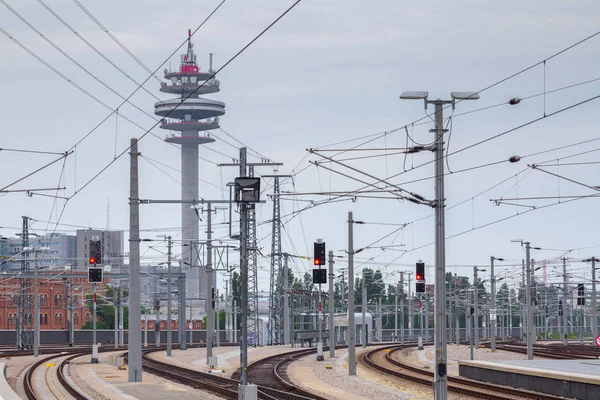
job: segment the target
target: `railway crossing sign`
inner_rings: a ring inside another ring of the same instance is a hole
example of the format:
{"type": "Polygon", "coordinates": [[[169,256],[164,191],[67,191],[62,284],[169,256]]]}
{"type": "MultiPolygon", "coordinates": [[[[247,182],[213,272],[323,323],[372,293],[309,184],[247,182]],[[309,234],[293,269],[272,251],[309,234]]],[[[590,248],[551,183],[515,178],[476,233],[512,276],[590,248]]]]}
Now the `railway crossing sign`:
{"type": "Polygon", "coordinates": [[[597,346],[600,346],[600,335],[595,338],[595,342],[597,346]]]}
{"type": "Polygon", "coordinates": [[[496,319],[496,309],[494,308],[489,310],[490,316],[490,321],[495,321],[496,319]]]}

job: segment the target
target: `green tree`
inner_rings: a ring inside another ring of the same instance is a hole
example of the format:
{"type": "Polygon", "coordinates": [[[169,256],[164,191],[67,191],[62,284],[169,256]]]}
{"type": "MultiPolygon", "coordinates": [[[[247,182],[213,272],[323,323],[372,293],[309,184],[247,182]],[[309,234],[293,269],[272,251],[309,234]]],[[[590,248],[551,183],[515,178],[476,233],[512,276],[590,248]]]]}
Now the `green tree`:
{"type": "MultiPolygon", "coordinates": [[[[105,291],[105,295],[101,296],[97,294],[97,303],[96,301],[97,309],[97,329],[115,329],[114,319],[115,315],[114,306],[112,302],[114,298],[114,292],[115,288],[112,286],[108,286],[105,291]]],[[[123,319],[124,329],[128,329],[128,306],[123,306],[123,319]]],[[[93,294],[91,294],[86,296],[86,305],[91,312],[93,312],[93,294]]],[[[123,289],[122,292],[123,298],[117,297],[117,304],[129,295],[127,289],[123,289]]],[[[93,322],[91,321],[86,323],[82,327],[82,329],[93,329],[93,322]]],[[[119,295],[118,290],[116,295],[119,295]]]]}

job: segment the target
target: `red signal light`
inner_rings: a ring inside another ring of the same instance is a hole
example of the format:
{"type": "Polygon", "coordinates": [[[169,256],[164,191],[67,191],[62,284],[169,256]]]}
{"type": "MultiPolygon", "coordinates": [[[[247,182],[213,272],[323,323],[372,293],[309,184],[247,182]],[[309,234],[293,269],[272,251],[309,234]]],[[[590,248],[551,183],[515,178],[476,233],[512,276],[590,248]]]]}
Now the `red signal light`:
{"type": "Polygon", "coordinates": [[[417,274],[416,276],[416,280],[418,281],[422,281],[423,280],[423,276],[421,274],[417,274]]]}
{"type": "Polygon", "coordinates": [[[91,264],[96,264],[96,259],[94,257],[90,257],[89,262],[91,264]]]}

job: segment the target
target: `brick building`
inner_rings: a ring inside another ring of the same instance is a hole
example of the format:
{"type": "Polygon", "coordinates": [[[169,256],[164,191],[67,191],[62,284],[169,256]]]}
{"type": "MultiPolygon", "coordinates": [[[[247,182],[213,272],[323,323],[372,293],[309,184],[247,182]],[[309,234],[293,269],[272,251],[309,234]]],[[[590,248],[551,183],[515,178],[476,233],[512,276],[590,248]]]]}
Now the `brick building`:
{"type": "MultiPolygon", "coordinates": [[[[72,283],[73,295],[73,321],[74,329],[79,329],[87,322],[92,321],[92,313],[85,304],[86,296],[92,293],[92,284],[87,282],[88,278],[87,273],[77,273],[78,277],[70,279],[64,279],[57,275],[56,271],[50,272],[40,272],[38,289],[40,309],[39,321],[41,330],[69,330],[69,314],[70,287],[72,283]]],[[[17,317],[17,297],[21,284],[21,279],[13,277],[0,278],[0,330],[9,330],[16,329],[17,317]]],[[[33,300],[34,293],[33,279],[31,279],[31,286],[29,294],[32,315],[34,311],[33,300]]],[[[102,295],[105,290],[105,286],[109,279],[105,279],[102,283],[97,284],[97,295],[102,295]]],[[[32,329],[37,321],[31,315],[32,329]]]]}

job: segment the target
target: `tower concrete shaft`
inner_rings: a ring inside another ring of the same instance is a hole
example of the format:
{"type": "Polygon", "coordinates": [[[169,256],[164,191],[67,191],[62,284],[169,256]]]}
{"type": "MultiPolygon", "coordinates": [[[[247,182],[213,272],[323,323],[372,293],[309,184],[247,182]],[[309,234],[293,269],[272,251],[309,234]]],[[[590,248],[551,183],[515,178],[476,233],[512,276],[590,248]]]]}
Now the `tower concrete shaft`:
{"type": "MultiPolygon", "coordinates": [[[[179,132],[179,134],[170,133],[165,142],[181,145],[181,201],[199,200],[198,168],[199,145],[211,143],[215,141],[209,134],[204,132],[219,128],[219,116],[225,115],[225,104],[221,102],[199,97],[203,94],[215,93],[219,91],[220,82],[214,77],[211,53],[211,63],[207,71],[202,71],[198,65],[191,41],[191,32],[188,32],[187,52],[181,55],[181,64],[178,71],[164,70],[164,76],[171,84],[161,83],[160,92],[178,95],[178,97],[155,103],[155,114],[163,117],[160,128],[179,132]]],[[[206,297],[206,272],[199,264],[197,252],[182,248],[184,270],[186,274],[186,291],[191,298],[206,297]]],[[[199,217],[195,209],[190,208],[189,202],[181,204],[181,235],[182,243],[197,243],[199,239],[199,217]]]]}

